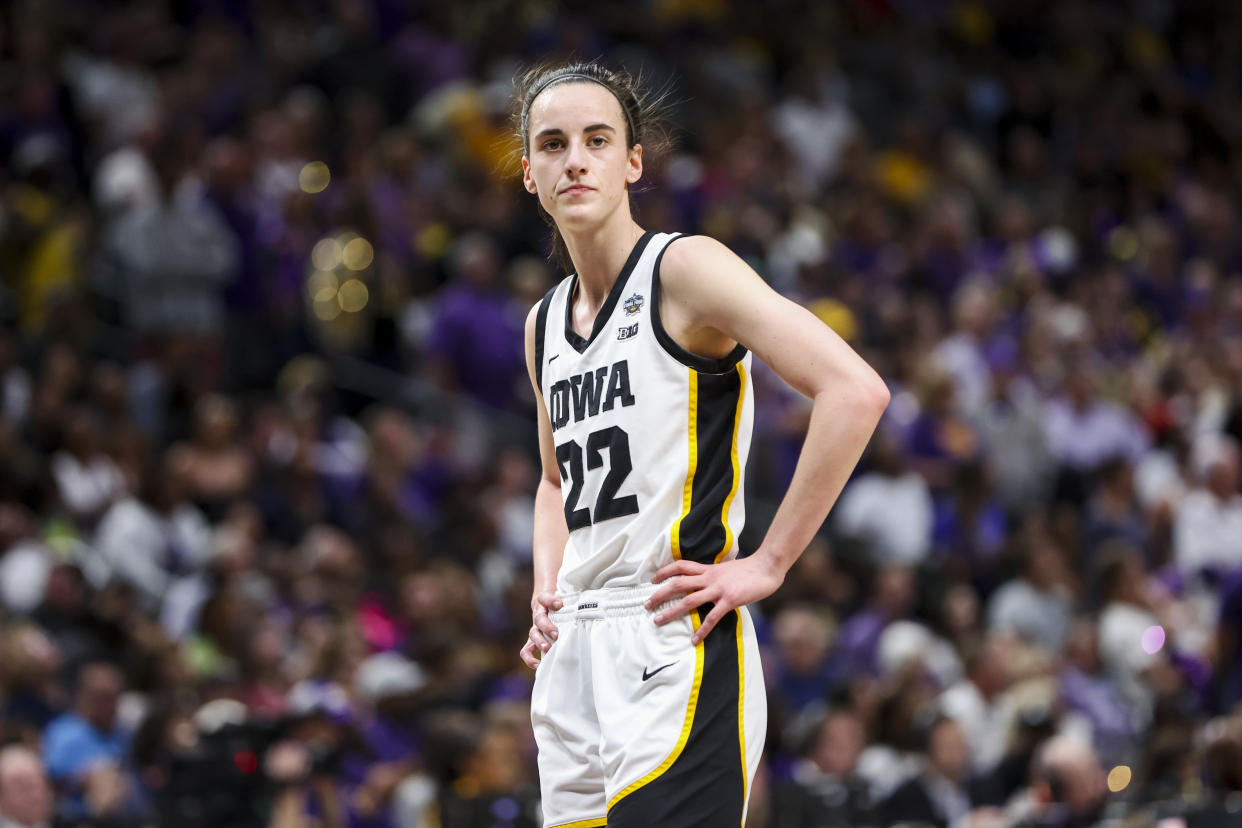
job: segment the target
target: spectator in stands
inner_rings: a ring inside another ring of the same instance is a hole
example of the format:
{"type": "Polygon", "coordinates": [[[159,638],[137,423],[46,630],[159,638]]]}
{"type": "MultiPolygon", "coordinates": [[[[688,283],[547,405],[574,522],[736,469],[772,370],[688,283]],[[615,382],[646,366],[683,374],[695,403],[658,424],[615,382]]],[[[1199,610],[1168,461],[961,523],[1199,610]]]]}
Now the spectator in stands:
{"type": "Polygon", "coordinates": [[[51,828],[54,805],[52,788],[42,763],[34,752],[23,746],[11,745],[0,750],[0,828],[51,828]]]}
{"type": "Polygon", "coordinates": [[[949,716],[934,716],[922,725],[926,742],[927,766],[921,773],[902,784],[882,803],[880,811],[883,824],[892,824],[904,821],[929,824],[938,828],[948,828],[967,818],[972,810],[967,784],[970,774],[969,745],[958,722],[949,716]]]}
{"type": "Polygon", "coordinates": [[[877,816],[869,787],[856,771],[859,756],[865,744],[865,730],[858,715],[848,708],[831,708],[813,730],[801,758],[794,767],[792,780],[776,784],[772,793],[772,812],[769,824],[776,828],[836,828],[872,824],[877,816]]]}
{"type": "Polygon", "coordinates": [[[1107,797],[1104,771],[1090,745],[1069,736],[1057,736],[1045,743],[1038,752],[1032,766],[1030,788],[1011,807],[1007,815],[1013,824],[1027,828],[1038,826],[1056,826],[1060,828],[1083,828],[1097,824],[1107,797]]]}
{"type": "Polygon", "coordinates": [[[946,715],[956,720],[966,737],[969,748],[970,765],[974,773],[981,775],[991,772],[1008,752],[1010,734],[1015,713],[1012,701],[1006,694],[1012,678],[1008,673],[1011,654],[1016,645],[1013,638],[1003,633],[992,633],[977,642],[965,656],[966,676],[942,693],[939,700],[939,708],[946,715]]]}
{"type": "Polygon", "coordinates": [[[780,699],[780,707],[795,714],[818,702],[822,703],[841,676],[837,672],[838,666],[830,656],[836,631],[834,622],[827,612],[811,606],[793,605],[781,610],[773,620],[773,629],[778,660],[776,678],[771,684],[771,694],[780,699]]]}
{"type": "Polygon", "coordinates": [[[251,492],[255,472],[253,460],[237,439],[238,427],[238,413],[231,399],[217,395],[206,395],[195,406],[194,441],[173,446],[170,450],[170,474],[179,477],[177,482],[185,488],[187,498],[198,506],[213,524],[224,520],[230,506],[251,492]]]}
{"type": "Polygon", "coordinates": [[[1019,576],[1001,585],[992,595],[987,615],[989,629],[1013,632],[1024,639],[1047,649],[1050,654],[1060,652],[1069,634],[1073,595],[1067,587],[1068,574],[1061,549],[1042,526],[1042,521],[1032,521],[1022,540],[1021,567],[1019,576]]]}
{"type": "Polygon", "coordinates": [[[124,686],[124,675],[118,667],[105,661],[84,664],[79,670],[73,710],[50,722],[43,736],[43,754],[48,774],[59,790],[69,797],[69,816],[116,815],[124,809],[132,792],[124,768],[130,736],[117,723],[117,709],[124,686]]]}
{"type": "Polygon", "coordinates": [[[926,557],[931,547],[933,520],[933,503],[925,479],[907,466],[900,448],[881,431],[873,441],[870,470],[856,477],[843,492],[833,512],[836,530],[845,536],[857,539],[865,544],[871,558],[877,562],[916,565],[926,557]]]}
{"type": "Polygon", "coordinates": [[[512,406],[520,390],[517,383],[525,378],[521,347],[522,313],[514,305],[500,282],[502,262],[495,240],[483,232],[472,232],[457,241],[449,255],[453,279],[440,296],[432,335],[429,345],[445,387],[461,389],[473,397],[494,407],[503,409],[512,406]]]}
{"type": "Polygon", "coordinates": [[[107,508],[124,493],[124,479],[114,462],[102,450],[99,444],[98,424],[93,413],[85,409],[75,409],[65,417],[63,448],[53,457],[52,466],[60,499],[70,516],[86,528],[91,528],[107,508]]]}
{"type": "Polygon", "coordinates": [[[1239,447],[1233,440],[1225,437],[1208,440],[1198,448],[1201,483],[1186,494],[1176,512],[1174,528],[1174,561],[1184,577],[1192,579],[1204,574],[1216,580],[1222,574],[1242,565],[1242,501],[1239,447]]]}

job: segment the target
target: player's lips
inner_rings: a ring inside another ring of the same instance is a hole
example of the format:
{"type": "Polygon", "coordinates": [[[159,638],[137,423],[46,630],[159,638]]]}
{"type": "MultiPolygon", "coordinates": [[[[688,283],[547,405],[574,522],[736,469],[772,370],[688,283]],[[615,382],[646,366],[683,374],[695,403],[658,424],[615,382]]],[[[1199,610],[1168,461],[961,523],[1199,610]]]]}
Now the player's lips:
{"type": "Polygon", "coordinates": [[[593,191],[596,188],[589,187],[585,185],[571,185],[561,190],[557,195],[577,195],[593,191]]]}

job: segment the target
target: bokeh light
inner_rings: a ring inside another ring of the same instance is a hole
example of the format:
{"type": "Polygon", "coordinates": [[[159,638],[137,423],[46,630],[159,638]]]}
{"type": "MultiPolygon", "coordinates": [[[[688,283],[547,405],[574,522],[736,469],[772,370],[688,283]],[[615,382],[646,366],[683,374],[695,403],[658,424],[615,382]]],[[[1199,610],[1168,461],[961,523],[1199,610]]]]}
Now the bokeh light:
{"type": "Polygon", "coordinates": [[[312,305],[313,311],[318,319],[325,322],[334,320],[339,317],[342,311],[338,295],[326,300],[316,299],[312,305]]]}
{"type": "Polygon", "coordinates": [[[1108,233],[1107,242],[1110,250],[1117,259],[1127,261],[1133,258],[1138,254],[1140,244],[1138,235],[1131,229],[1125,226],[1120,226],[1108,233]]]}
{"type": "Polygon", "coordinates": [[[434,222],[429,224],[418,233],[415,238],[415,245],[420,255],[428,259],[437,259],[444,255],[452,239],[451,232],[446,224],[439,222],[434,222]]]}
{"type": "Polygon", "coordinates": [[[314,301],[330,301],[334,299],[339,287],[339,281],[335,273],[329,271],[317,270],[312,273],[307,282],[307,293],[314,301]]]}
{"type": "Polygon", "coordinates": [[[1159,624],[1146,628],[1141,637],[1141,645],[1144,651],[1149,654],[1154,654],[1160,651],[1165,644],[1166,636],[1164,629],[1159,624]]]}
{"type": "Polygon", "coordinates": [[[360,311],[365,307],[369,299],[369,291],[365,284],[357,279],[351,279],[342,284],[337,294],[337,299],[341,310],[352,313],[360,311]]]}
{"type": "Polygon", "coordinates": [[[299,173],[299,185],[303,192],[314,194],[319,193],[326,189],[330,182],[331,178],[328,166],[320,161],[313,161],[306,164],[299,173]]]}
{"type": "Polygon", "coordinates": [[[1120,765],[1113,768],[1109,773],[1107,779],[1108,788],[1113,793],[1118,793],[1125,789],[1130,783],[1132,776],[1132,772],[1129,766],[1124,765],[1120,765]]]}
{"type": "Polygon", "coordinates": [[[365,270],[373,262],[374,253],[372,245],[364,238],[356,237],[344,244],[342,260],[347,268],[354,271],[365,270]]]}
{"type": "Polygon", "coordinates": [[[312,251],[311,260],[315,268],[326,271],[336,269],[342,262],[343,246],[338,239],[331,237],[325,237],[316,243],[312,251]]]}

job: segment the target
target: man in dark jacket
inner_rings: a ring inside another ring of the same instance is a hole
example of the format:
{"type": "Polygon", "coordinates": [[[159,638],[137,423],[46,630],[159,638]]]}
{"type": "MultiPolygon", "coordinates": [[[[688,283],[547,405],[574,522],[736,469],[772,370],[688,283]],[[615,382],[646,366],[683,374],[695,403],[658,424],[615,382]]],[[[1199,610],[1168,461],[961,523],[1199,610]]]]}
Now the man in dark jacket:
{"type": "Polygon", "coordinates": [[[856,763],[867,738],[863,725],[856,712],[847,708],[830,709],[808,740],[802,758],[794,768],[793,779],[779,783],[773,787],[771,825],[783,828],[839,828],[878,825],[878,816],[866,782],[856,774],[856,763]]]}

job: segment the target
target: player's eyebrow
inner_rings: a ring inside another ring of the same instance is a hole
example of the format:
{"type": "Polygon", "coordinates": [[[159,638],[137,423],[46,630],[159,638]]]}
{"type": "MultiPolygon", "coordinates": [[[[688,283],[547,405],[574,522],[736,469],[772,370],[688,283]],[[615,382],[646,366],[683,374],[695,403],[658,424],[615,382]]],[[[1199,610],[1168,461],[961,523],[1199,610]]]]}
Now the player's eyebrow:
{"type": "MultiPolygon", "coordinates": [[[[587,133],[602,130],[607,130],[615,134],[617,129],[605,123],[596,123],[583,128],[583,133],[587,133]]],[[[555,136],[565,135],[564,130],[557,128],[548,128],[541,131],[535,136],[537,140],[543,137],[557,135],[555,136]]]]}

